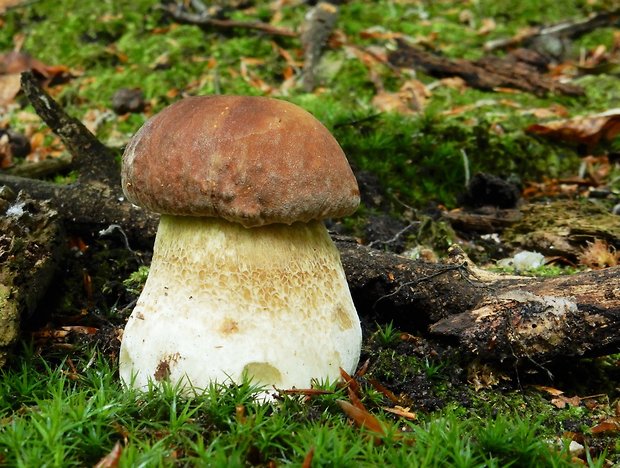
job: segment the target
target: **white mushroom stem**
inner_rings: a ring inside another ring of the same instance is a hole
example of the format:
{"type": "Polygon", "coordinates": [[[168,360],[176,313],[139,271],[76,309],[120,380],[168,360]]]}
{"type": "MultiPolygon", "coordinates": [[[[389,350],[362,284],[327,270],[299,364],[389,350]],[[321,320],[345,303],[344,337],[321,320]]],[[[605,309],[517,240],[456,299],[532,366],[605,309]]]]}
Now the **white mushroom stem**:
{"type": "Polygon", "coordinates": [[[162,215],[156,239],[150,272],[143,291],[124,331],[120,357],[120,375],[125,382],[139,388],[147,387],[149,380],[191,383],[194,388],[206,388],[211,382],[242,381],[245,374],[255,382],[279,388],[308,388],[312,379],[336,381],[339,377],[339,366],[351,374],[358,363],[361,344],[361,329],[337,251],[322,222],[298,223],[289,226],[278,224],[248,229],[238,224],[215,218],[199,218],[162,215]]]}

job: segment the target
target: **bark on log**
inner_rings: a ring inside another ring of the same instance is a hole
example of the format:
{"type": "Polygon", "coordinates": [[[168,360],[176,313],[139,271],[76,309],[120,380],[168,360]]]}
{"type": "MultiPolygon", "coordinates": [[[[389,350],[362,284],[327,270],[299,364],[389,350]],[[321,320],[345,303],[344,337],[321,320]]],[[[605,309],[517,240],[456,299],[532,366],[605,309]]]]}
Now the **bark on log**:
{"type": "MultiPolygon", "coordinates": [[[[362,320],[385,322],[393,320],[399,328],[409,331],[431,332],[437,337],[459,341],[465,351],[472,356],[500,360],[533,360],[541,362],[565,356],[599,355],[620,351],[620,267],[552,279],[538,279],[496,275],[477,269],[458,248],[452,248],[445,263],[424,263],[359,245],[352,240],[336,239],[352,294],[362,320]]],[[[116,177],[110,171],[116,166],[107,154],[82,125],[69,118],[59,106],[44,104],[53,100],[37,87],[30,87],[29,98],[43,102],[45,107],[44,114],[54,130],[68,140],[67,145],[82,162],[80,168],[87,173],[71,186],[60,186],[40,181],[2,175],[0,182],[18,189],[26,189],[33,197],[50,200],[61,216],[72,228],[98,230],[117,223],[134,241],[151,244],[156,228],[157,217],[125,201],[116,177]],[[98,181],[97,170],[104,171],[103,182],[98,181]],[[100,169],[88,168],[89,160],[100,169]]]]}
{"type": "Polygon", "coordinates": [[[391,64],[402,67],[419,68],[429,75],[441,78],[459,76],[470,86],[476,88],[484,90],[493,90],[497,88],[507,87],[521,90],[543,96],[550,93],[558,93],[573,96],[580,96],[584,94],[584,90],[580,86],[555,81],[548,77],[539,73],[535,67],[525,62],[489,56],[476,61],[470,61],[462,59],[448,59],[408,45],[403,40],[398,40],[398,49],[390,54],[388,59],[391,64]]]}
{"type": "Polygon", "coordinates": [[[442,264],[429,264],[409,260],[397,255],[378,251],[349,242],[338,241],[338,245],[349,283],[357,308],[363,318],[382,322],[392,320],[403,329],[428,330],[436,337],[456,340],[463,351],[473,357],[489,360],[529,361],[540,363],[568,356],[599,356],[620,351],[620,267],[551,278],[534,278],[493,274],[476,268],[457,246],[452,248],[447,262],[442,264]]]}
{"type": "Polygon", "coordinates": [[[46,202],[38,202],[30,199],[22,193],[17,196],[5,187],[0,193],[0,368],[5,364],[10,350],[18,339],[22,318],[33,314],[49,285],[57,268],[64,249],[65,241],[57,214],[46,202]]]}
{"type": "Polygon", "coordinates": [[[494,285],[497,290],[483,298],[472,310],[441,320],[430,327],[430,331],[439,336],[456,338],[461,348],[471,355],[485,359],[518,361],[529,360],[539,363],[572,356],[597,356],[618,352],[620,348],[620,266],[607,269],[548,279],[524,279],[503,285],[501,280],[494,285]]]}

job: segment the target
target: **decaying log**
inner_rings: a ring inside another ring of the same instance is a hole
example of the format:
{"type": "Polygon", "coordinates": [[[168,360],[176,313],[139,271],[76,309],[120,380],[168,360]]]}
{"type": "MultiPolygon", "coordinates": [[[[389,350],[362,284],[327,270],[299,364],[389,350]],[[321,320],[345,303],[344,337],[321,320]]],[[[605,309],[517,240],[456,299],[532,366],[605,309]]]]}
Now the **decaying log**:
{"type": "Polygon", "coordinates": [[[395,66],[419,69],[432,76],[440,78],[457,76],[462,78],[469,86],[484,90],[494,90],[498,88],[513,88],[543,96],[553,92],[570,96],[580,96],[584,94],[584,90],[579,86],[555,81],[547,76],[539,73],[535,66],[529,63],[517,60],[513,56],[506,59],[490,56],[474,61],[470,61],[462,59],[451,59],[430,53],[419,48],[411,46],[399,38],[398,43],[398,49],[391,53],[388,58],[389,62],[395,66]]]}
{"type": "MultiPolygon", "coordinates": [[[[457,340],[470,355],[489,359],[534,360],[541,362],[563,356],[598,355],[620,350],[620,267],[552,279],[538,279],[496,275],[477,269],[457,247],[452,248],[448,260],[442,263],[425,263],[360,245],[351,240],[336,239],[352,294],[363,321],[393,321],[400,329],[425,333],[430,330],[436,337],[457,340]]],[[[99,183],[95,172],[84,169],[89,176],[80,176],[76,184],[65,186],[5,175],[0,177],[0,184],[12,185],[17,190],[25,188],[36,198],[47,199],[59,212],[60,217],[73,228],[105,229],[112,224],[118,224],[134,241],[153,242],[157,217],[125,201],[118,183],[107,185],[119,177],[110,173],[99,183]]],[[[76,121],[72,120],[57,106],[51,105],[52,99],[34,85],[27,90],[29,99],[47,101],[44,117],[54,131],[68,139],[67,146],[80,154],[81,167],[87,166],[93,152],[101,152],[91,160],[102,167],[114,167],[112,161],[92,138],[82,133],[89,132],[76,121]],[[56,122],[66,122],[62,127],[56,122]]]]}
{"type": "Polygon", "coordinates": [[[571,356],[597,356],[620,351],[620,266],[607,269],[548,279],[522,279],[512,285],[503,286],[501,281],[494,285],[495,291],[482,299],[473,309],[439,321],[430,327],[431,332],[444,337],[451,336],[457,339],[461,348],[472,355],[485,359],[502,360],[529,360],[538,363],[571,356]]]}
{"type": "Polygon", "coordinates": [[[491,360],[530,361],[540,363],[567,356],[603,355],[620,351],[620,267],[551,278],[535,278],[494,274],[475,268],[458,247],[452,247],[447,263],[423,263],[392,254],[375,250],[349,242],[339,241],[338,245],[349,283],[358,310],[364,318],[383,322],[392,320],[403,329],[428,330],[437,337],[453,339],[471,356],[491,360]]]}
{"type": "Polygon", "coordinates": [[[6,363],[8,353],[18,338],[22,318],[33,314],[51,282],[55,271],[59,265],[65,243],[61,224],[55,211],[49,207],[49,203],[32,200],[22,193],[16,194],[5,187],[0,191],[0,368],[6,363]]]}

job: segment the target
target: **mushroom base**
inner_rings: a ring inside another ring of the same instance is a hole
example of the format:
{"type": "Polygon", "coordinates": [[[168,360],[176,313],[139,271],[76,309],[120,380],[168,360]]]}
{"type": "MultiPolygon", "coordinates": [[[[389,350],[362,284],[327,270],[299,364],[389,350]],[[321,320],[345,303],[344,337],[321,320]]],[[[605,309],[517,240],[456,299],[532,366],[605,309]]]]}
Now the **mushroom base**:
{"type": "Polygon", "coordinates": [[[322,222],[296,223],[289,226],[277,224],[247,229],[238,224],[215,218],[199,218],[162,215],[158,229],[150,272],[143,291],[124,331],[120,355],[120,376],[126,384],[144,389],[150,380],[178,382],[197,388],[204,388],[215,382],[239,382],[246,377],[257,383],[282,389],[310,387],[312,379],[338,380],[340,366],[351,374],[357,366],[361,345],[361,328],[350,294],[338,252],[322,222]]]}

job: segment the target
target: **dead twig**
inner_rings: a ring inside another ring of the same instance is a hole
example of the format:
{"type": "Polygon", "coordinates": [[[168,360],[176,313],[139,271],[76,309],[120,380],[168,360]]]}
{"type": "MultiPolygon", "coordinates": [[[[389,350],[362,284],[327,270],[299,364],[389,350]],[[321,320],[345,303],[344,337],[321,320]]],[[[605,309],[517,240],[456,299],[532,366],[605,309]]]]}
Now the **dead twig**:
{"type": "Polygon", "coordinates": [[[175,4],[173,5],[162,5],[159,7],[179,23],[195,25],[204,28],[234,29],[235,28],[255,30],[269,35],[289,37],[296,37],[297,33],[289,29],[276,27],[264,22],[256,21],[243,21],[214,18],[206,9],[198,8],[199,13],[193,13],[187,10],[183,4],[175,4]]]}
{"type": "Polygon", "coordinates": [[[440,78],[459,76],[471,87],[484,90],[495,90],[499,88],[515,88],[541,96],[552,93],[556,93],[571,96],[580,96],[584,94],[584,90],[579,86],[568,83],[562,83],[554,80],[548,76],[540,73],[534,66],[526,62],[518,60],[514,57],[503,58],[491,56],[487,56],[475,61],[460,59],[450,59],[412,46],[401,40],[397,40],[398,44],[398,49],[391,53],[388,58],[389,62],[396,66],[423,70],[427,74],[440,78]]]}
{"type": "Polygon", "coordinates": [[[492,40],[485,43],[484,48],[487,51],[510,48],[522,45],[527,45],[539,38],[546,36],[553,36],[574,39],[602,27],[618,26],[620,18],[620,9],[606,12],[596,13],[584,19],[563,22],[548,26],[542,26],[529,28],[512,37],[492,40]]]}

